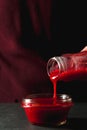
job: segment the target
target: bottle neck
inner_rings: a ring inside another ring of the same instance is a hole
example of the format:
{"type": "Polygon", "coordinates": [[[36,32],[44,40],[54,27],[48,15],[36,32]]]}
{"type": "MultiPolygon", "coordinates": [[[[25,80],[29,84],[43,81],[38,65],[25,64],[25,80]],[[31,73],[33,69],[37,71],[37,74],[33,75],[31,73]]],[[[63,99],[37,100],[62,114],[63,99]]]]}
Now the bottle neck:
{"type": "Polygon", "coordinates": [[[63,73],[61,72],[66,71],[68,66],[67,65],[67,58],[65,57],[59,56],[61,57],[54,57],[48,60],[47,67],[47,72],[49,76],[54,73],[58,73],[56,74],[61,73],[63,73]]]}

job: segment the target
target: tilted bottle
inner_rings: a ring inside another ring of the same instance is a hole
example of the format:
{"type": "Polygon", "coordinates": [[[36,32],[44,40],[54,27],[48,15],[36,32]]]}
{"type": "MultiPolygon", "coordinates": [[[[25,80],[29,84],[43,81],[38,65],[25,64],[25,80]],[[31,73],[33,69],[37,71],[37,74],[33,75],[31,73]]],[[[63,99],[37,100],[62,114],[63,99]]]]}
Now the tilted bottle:
{"type": "MultiPolygon", "coordinates": [[[[87,51],[82,51],[84,52],[74,53],[64,54],[60,56],[56,56],[49,59],[47,63],[47,70],[48,76],[49,76],[56,71],[56,75],[62,74],[64,72],[71,72],[69,71],[73,72],[71,71],[75,72],[74,75],[78,70],[82,70],[80,71],[78,72],[82,72],[82,73],[84,72],[85,73],[84,77],[87,79],[86,75],[87,77],[87,51]]],[[[81,77],[81,73],[80,73],[80,77],[81,77]]]]}

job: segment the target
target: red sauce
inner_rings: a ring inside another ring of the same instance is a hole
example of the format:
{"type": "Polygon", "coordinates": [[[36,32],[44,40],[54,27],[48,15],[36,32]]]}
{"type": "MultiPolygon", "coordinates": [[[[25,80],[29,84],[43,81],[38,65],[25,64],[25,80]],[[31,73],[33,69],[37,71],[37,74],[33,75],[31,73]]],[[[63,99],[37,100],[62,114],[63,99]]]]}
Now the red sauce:
{"type": "Polygon", "coordinates": [[[59,72],[60,71],[56,70],[50,74],[50,80],[52,81],[54,89],[54,92],[53,97],[56,98],[56,86],[57,82],[61,81],[60,80],[64,81],[68,82],[66,81],[77,80],[87,80],[87,69],[86,68],[84,69],[83,67],[82,69],[74,70],[70,70],[63,72],[59,74],[59,72]]]}
{"type": "Polygon", "coordinates": [[[68,113],[72,105],[72,102],[64,102],[59,100],[59,99],[60,98],[56,99],[56,104],[54,104],[54,99],[49,97],[48,98],[44,98],[44,97],[42,98],[35,98],[34,97],[33,102],[37,102],[35,103],[28,103],[28,107],[25,106],[24,109],[25,107],[25,111],[27,116],[29,120],[32,124],[41,125],[58,125],[62,123],[60,122],[64,123],[65,123],[65,122],[67,118],[68,113]]]}
{"type": "Polygon", "coordinates": [[[50,125],[61,124],[61,122],[62,122],[66,121],[68,114],[69,111],[73,104],[71,100],[70,102],[61,100],[60,99],[56,93],[57,82],[62,81],[60,80],[65,81],[78,80],[87,80],[87,69],[83,68],[82,69],[74,70],[70,70],[60,73],[59,74],[59,70],[56,70],[50,74],[50,80],[52,81],[54,90],[53,94],[50,98],[49,96],[47,97],[43,97],[43,96],[41,97],[33,98],[31,102],[29,101],[26,106],[26,99],[25,102],[23,102],[22,106],[24,107],[26,114],[28,118],[31,123],[40,125],[41,124],[47,125],[50,124],[50,125]]]}
{"type": "Polygon", "coordinates": [[[33,97],[32,101],[29,101],[26,106],[26,102],[23,102],[22,106],[24,107],[26,114],[30,122],[34,124],[41,125],[55,125],[62,124],[60,123],[66,121],[68,114],[69,111],[73,104],[72,101],[68,102],[63,102],[65,101],[61,100],[60,99],[56,93],[56,83],[60,81],[60,80],[67,81],[65,82],[72,80],[77,80],[75,79],[80,80],[78,79],[83,80],[87,80],[87,69],[80,69],[78,70],[70,70],[63,72],[60,74],[59,74],[58,70],[54,71],[50,76],[50,80],[52,81],[54,89],[53,95],[46,97],[43,96],[34,98],[33,97]]]}
{"type": "Polygon", "coordinates": [[[72,80],[80,79],[83,80],[87,80],[87,69],[81,69],[77,70],[70,70],[63,72],[60,74],[58,72],[58,70],[57,70],[50,75],[50,80],[52,81],[54,89],[53,96],[54,97],[43,98],[45,97],[35,98],[34,97],[33,102],[28,104],[28,107],[25,106],[25,103],[22,105],[25,109],[26,114],[30,122],[34,124],[45,124],[43,125],[48,124],[54,124],[58,123],[57,124],[61,122],[66,120],[68,113],[73,104],[71,100],[71,102],[63,102],[62,100],[60,101],[57,96],[56,91],[56,83],[60,81],[60,80],[67,81],[65,82],[72,80]]]}

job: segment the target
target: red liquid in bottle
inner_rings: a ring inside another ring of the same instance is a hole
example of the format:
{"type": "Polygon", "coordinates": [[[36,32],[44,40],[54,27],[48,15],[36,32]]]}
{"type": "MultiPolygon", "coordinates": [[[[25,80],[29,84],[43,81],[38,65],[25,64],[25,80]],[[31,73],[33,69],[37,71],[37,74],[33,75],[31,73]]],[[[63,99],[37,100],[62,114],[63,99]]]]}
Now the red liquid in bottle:
{"type": "Polygon", "coordinates": [[[61,80],[67,82],[67,81],[76,80],[87,80],[87,68],[80,68],[82,69],[74,70],[73,69],[60,73],[60,75],[58,70],[53,71],[50,75],[50,80],[51,80],[53,84],[54,92],[53,97],[55,101],[56,95],[56,89],[57,85],[56,87],[57,82],[61,80]]]}

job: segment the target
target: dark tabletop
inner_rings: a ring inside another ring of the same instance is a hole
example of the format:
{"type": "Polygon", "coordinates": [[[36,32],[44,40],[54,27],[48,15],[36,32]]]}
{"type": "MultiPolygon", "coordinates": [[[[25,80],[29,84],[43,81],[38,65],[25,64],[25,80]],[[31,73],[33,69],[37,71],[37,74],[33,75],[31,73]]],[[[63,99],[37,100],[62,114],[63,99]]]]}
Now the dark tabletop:
{"type": "Polygon", "coordinates": [[[0,130],[87,130],[87,103],[75,103],[70,112],[69,113],[68,119],[66,125],[61,126],[57,127],[49,127],[32,125],[27,119],[27,118],[23,109],[19,103],[7,104],[9,103],[3,104],[5,103],[1,103],[0,106],[0,130]]]}

